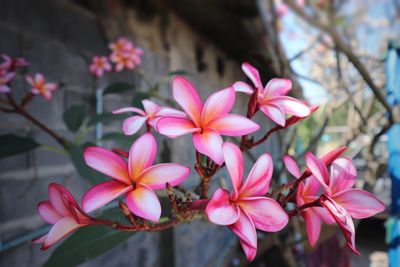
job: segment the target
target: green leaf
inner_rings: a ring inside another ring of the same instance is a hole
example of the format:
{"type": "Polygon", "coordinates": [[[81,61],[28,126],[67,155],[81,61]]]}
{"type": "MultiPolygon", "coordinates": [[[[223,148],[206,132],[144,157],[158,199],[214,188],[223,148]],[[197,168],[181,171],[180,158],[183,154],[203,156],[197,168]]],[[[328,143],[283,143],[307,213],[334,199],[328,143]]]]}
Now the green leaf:
{"type": "Polygon", "coordinates": [[[150,97],[150,95],[144,92],[137,92],[134,96],[132,100],[132,106],[135,107],[142,109],[143,109],[142,100],[146,99],[150,97]]]}
{"type": "Polygon", "coordinates": [[[84,120],[86,111],[86,107],[83,105],[74,105],[69,108],[65,111],[63,115],[63,119],[67,127],[70,131],[75,132],[79,129],[82,124],[84,120]]]}
{"type": "Polygon", "coordinates": [[[11,134],[6,134],[4,135],[0,135],[0,158],[3,158],[19,154],[21,153],[25,153],[34,149],[40,146],[41,145],[32,139],[27,137],[23,137],[11,134]]]}
{"type": "Polygon", "coordinates": [[[191,73],[184,70],[173,70],[175,71],[171,71],[167,73],[167,76],[182,75],[191,75],[191,73]]]}
{"type": "Polygon", "coordinates": [[[89,126],[94,125],[98,123],[106,123],[127,118],[130,115],[124,114],[114,114],[106,112],[103,113],[94,115],[89,121],[88,124],[89,126]]]}
{"type": "Polygon", "coordinates": [[[104,175],[94,170],[88,166],[86,164],[83,157],[84,148],[90,144],[87,144],[83,146],[71,145],[68,149],[68,153],[79,175],[93,185],[108,180],[107,176],[104,175]]]}
{"type": "Polygon", "coordinates": [[[116,82],[106,87],[103,92],[103,95],[112,94],[116,94],[132,90],[134,89],[134,86],[131,84],[123,82],[116,82]]]}
{"type": "MultiPolygon", "coordinates": [[[[46,267],[71,267],[83,263],[103,254],[109,250],[124,242],[135,234],[137,232],[121,232],[105,226],[98,225],[96,226],[89,226],[78,230],[56,248],[48,260],[43,266],[46,267]]],[[[103,219],[114,220],[118,220],[123,217],[120,211],[116,208],[113,208],[106,211],[105,214],[101,216],[103,219]]]]}

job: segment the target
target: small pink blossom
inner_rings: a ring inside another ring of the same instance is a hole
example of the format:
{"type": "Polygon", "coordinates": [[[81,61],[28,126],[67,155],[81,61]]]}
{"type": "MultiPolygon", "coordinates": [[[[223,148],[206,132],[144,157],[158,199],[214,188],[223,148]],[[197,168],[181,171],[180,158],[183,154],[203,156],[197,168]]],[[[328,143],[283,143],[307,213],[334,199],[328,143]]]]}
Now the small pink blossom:
{"type": "Polygon", "coordinates": [[[292,88],[292,84],[290,80],[286,79],[275,78],[269,81],[264,89],[262,82],[258,70],[248,63],[243,63],[242,68],[245,73],[252,82],[255,88],[254,89],[246,83],[240,81],[235,83],[232,87],[238,92],[243,92],[251,95],[256,88],[258,94],[257,97],[259,108],[264,114],[277,124],[281,126],[285,126],[286,120],[286,114],[294,115],[301,118],[309,116],[311,113],[310,107],[306,104],[292,97],[286,96],[292,88]]]}
{"type": "MultiPolygon", "coordinates": [[[[383,211],[385,208],[384,204],[380,201],[372,194],[363,190],[353,188],[356,182],[357,172],[355,167],[349,158],[337,158],[341,153],[334,151],[319,159],[310,153],[306,153],[306,161],[307,169],[312,175],[299,185],[297,192],[297,205],[300,206],[306,203],[312,202],[320,198],[321,207],[316,207],[308,208],[302,211],[302,215],[306,223],[307,234],[311,245],[313,245],[317,242],[321,228],[321,220],[328,224],[337,223],[341,229],[347,241],[349,246],[355,254],[360,254],[355,248],[355,232],[353,222],[351,218],[360,219],[367,218],[383,211]],[[326,160],[332,161],[329,174],[326,166],[330,164],[326,160]],[[324,194],[320,195],[320,189],[322,185],[324,194]]],[[[286,167],[292,175],[298,178],[300,173],[296,163],[291,158],[287,156],[284,161],[286,167]]]]}
{"type": "Polygon", "coordinates": [[[1,73],[0,71],[0,93],[9,93],[11,90],[9,86],[9,84],[13,79],[15,76],[15,72],[5,72],[1,73]]]}
{"type": "Polygon", "coordinates": [[[25,66],[29,65],[28,61],[24,58],[16,58],[14,59],[9,56],[5,54],[2,54],[1,56],[3,60],[3,61],[0,65],[0,74],[6,72],[15,72],[15,70],[19,67],[25,66]]]}
{"type": "Polygon", "coordinates": [[[41,73],[38,73],[33,77],[29,75],[26,76],[26,81],[30,84],[31,88],[31,93],[36,95],[39,94],[43,96],[46,100],[51,100],[52,96],[52,92],[56,90],[59,86],[55,83],[46,83],[45,78],[41,73]]]}
{"type": "Polygon", "coordinates": [[[133,69],[141,64],[141,55],[143,54],[143,50],[139,48],[135,47],[133,43],[127,39],[122,37],[115,42],[110,44],[110,48],[112,51],[110,58],[111,61],[116,64],[115,70],[119,72],[126,68],[127,69],[133,69]]]}
{"type": "Polygon", "coordinates": [[[46,222],[53,225],[49,232],[45,235],[32,241],[35,243],[42,243],[42,250],[46,250],[55,243],[79,228],[91,224],[92,222],[91,218],[85,215],[72,195],[66,188],[59,184],[51,183],[48,188],[49,201],[43,201],[38,204],[38,212],[42,219],[46,222]]]}
{"type": "Polygon", "coordinates": [[[84,195],[82,201],[82,207],[85,212],[90,212],[107,204],[118,197],[124,195],[129,209],[136,215],[145,219],[156,222],[159,220],[161,213],[161,205],[154,190],[165,189],[167,182],[173,186],[180,184],[183,180],[187,178],[190,172],[189,168],[178,164],[168,163],[153,165],[157,151],[157,144],[153,135],[148,132],[135,141],[131,147],[129,154],[128,163],[113,152],[99,147],[90,147],[85,150],[84,157],[87,165],[100,172],[113,178],[114,180],[101,183],[88,190],[84,195]]]}
{"type": "Polygon", "coordinates": [[[239,237],[241,245],[249,261],[254,260],[257,250],[257,240],[256,229],[271,232],[277,232],[284,228],[288,222],[288,217],[286,213],[278,203],[271,198],[265,197],[266,193],[268,192],[273,170],[273,163],[270,155],[266,154],[261,155],[255,163],[246,180],[243,183],[243,159],[241,151],[236,145],[227,142],[223,144],[223,154],[233,187],[233,191],[232,195],[227,189],[218,189],[214,194],[207,205],[206,209],[206,213],[210,221],[216,224],[222,225],[226,225],[239,237]]]}
{"type": "Polygon", "coordinates": [[[92,63],[89,68],[90,72],[97,77],[101,77],[106,72],[108,72],[112,70],[112,67],[107,57],[101,56],[94,56],[92,60],[92,63]]]}
{"type": "Polygon", "coordinates": [[[234,104],[236,96],[233,88],[231,87],[218,91],[208,97],[204,105],[193,84],[183,77],[175,77],[173,80],[173,97],[187,114],[189,118],[166,117],[160,118],[157,124],[157,128],[160,134],[173,138],[187,134],[192,133],[194,145],[197,151],[209,157],[220,166],[223,162],[222,144],[223,142],[221,135],[232,136],[240,136],[255,132],[259,129],[259,125],[247,118],[236,114],[228,114],[234,104]]]}
{"type": "Polygon", "coordinates": [[[123,108],[113,111],[113,114],[118,114],[126,112],[133,112],[139,114],[128,118],[124,121],[123,126],[123,130],[125,135],[134,135],[146,122],[151,128],[156,128],[157,121],[161,118],[165,116],[180,117],[185,118],[186,114],[183,112],[172,108],[159,106],[159,105],[147,99],[142,101],[143,106],[144,110],[138,108],[132,107],[127,107],[123,108]]]}
{"type": "Polygon", "coordinates": [[[112,52],[123,52],[128,51],[134,48],[134,46],[132,42],[126,38],[125,37],[121,37],[117,39],[118,40],[109,44],[109,47],[112,52]]]}

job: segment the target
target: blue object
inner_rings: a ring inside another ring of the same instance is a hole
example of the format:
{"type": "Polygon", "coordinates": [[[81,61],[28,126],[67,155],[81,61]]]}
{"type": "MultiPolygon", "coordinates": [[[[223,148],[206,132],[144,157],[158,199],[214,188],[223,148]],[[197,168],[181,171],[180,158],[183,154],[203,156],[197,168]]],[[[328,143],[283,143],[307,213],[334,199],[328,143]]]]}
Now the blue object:
{"type": "MultiPolygon", "coordinates": [[[[396,267],[400,266],[400,222],[399,218],[400,212],[400,124],[398,122],[392,126],[388,132],[388,141],[387,146],[389,155],[388,168],[392,183],[391,198],[391,216],[387,223],[387,231],[389,255],[389,263],[390,267],[396,267]]],[[[398,106],[400,103],[400,42],[391,41],[389,44],[387,56],[387,63],[386,67],[387,79],[387,100],[390,106],[398,106]]]]}

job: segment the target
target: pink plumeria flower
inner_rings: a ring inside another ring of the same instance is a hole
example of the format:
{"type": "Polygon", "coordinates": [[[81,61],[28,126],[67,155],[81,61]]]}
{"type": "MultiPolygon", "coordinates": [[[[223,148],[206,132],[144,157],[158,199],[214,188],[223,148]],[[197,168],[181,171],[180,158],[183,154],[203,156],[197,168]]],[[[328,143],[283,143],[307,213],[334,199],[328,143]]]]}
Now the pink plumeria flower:
{"type": "Polygon", "coordinates": [[[112,70],[112,67],[107,57],[101,56],[94,56],[92,60],[92,63],[89,68],[90,72],[97,77],[99,77],[103,76],[105,72],[108,72],[112,70]]]}
{"type": "Polygon", "coordinates": [[[243,183],[243,158],[240,150],[236,145],[226,142],[223,145],[223,153],[225,161],[233,186],[233,191],[232,195],[227,189],[218,189],[212,197],[206,207],[206,213],[210,221],[216,224],[222,225],[226,225],[239,237],[241,245],[249,261],[253,260],[257,251],[257,240],[256,229],[271,232],[279,231],[287,225],[288,221],[288,216],[279,204],[271,198],[265,197],[266,193],[268,192],[273,170],[273,163],[270,155],[266,154],[261,155],[255,163],[246,180],[243,183]]]}
{"type": "Polygon", "coordinates": [[[110,57],[111,61],[116,64],[115,71],[119,72],[126,68],[127,69],[131,70],[136,68],[137,66],[141,64],[141,60],[140,55],[142,54],[142,50],[134,48],[134,49],[130,51],[120,52],[113,52],[110,57]]]}
{"type": "MultiPolygon", "coordinates": [[[[353,188],[356,182],[357,172],[355,167],[350,159],[344,157],[335,159],[332,163],[329,174],[324,161],[316,158],[312,153],[307,153],[306,158],[306,165],[313,175],[307,179],[304,184],[300,184],[298,189],[297,198],[298,205],[311,202],[317,199],[322,185],[323,191],[323,195],[321,195],[321,203],[323,208],[317,207],[304,210],[302,214],[306,222],[307,232],[310,243],[314,245],[318,239],[321,227],[321,220],[328,224],[337,223],[341,229],[347,241],[348,245],[355,254],[359,254],[355,247],[355,232],[353,222],[351,218],[360,219],[367,218],[385,210],[385,205],[372,194],[363,190],[353,188]]],[[[297,173],[297,171],[293,171],[295,162],[285,165],[292,169],[291,173],[297,173]]]]}
{"type": "Polygon", "coordinates": [[[35,243],[42,243],[42,250],[46,250],[55,243],[79,228],[91,224],[92,222],[91,218],[85,215],[72,195],[66,188],[59,184],[51,183],[48,188],[49,201],[43,201],[38,204],[38,212],[42,219],[46,222],[53,225],[49,232],[45,235],[32,241],[35,243]]]}
{"type": "Polygon", "coordinates": [[[11,90],[9,86],[9,84],[13,79],[15,76],[15,72],[7,72],[1,73],[0,71],[0,93],[9,93],[11,90]]]}
{"type": "Polygon", "coordinates": [[[151,101],[146,99],[147,100],[142,100],[142,105],[143,103],[144,110],[134,107],[127,107],[119,109],[113,111],[113,114],[118,114],[126,112],[133,112],[139,114],[128,118],[124,121],[123,126],[123,131],[125,135],[134,135],[146,122],[151,128],[156,128],[156,124],[158,120],[162,117],[166,116],[179,117],[185,118],[186,114],[183,112],[172,108],[159,106],[159,105],[151,101]]]}
{"type": "Polygon", "coordinates": [[[189,118],[165,117],[158,120],[157,127],[159,133],[172,138],[187,134],[192,133],[194,145],[197,151],[209,157],[216,163],[221,165],[224,160],[222,150],[222,145],[223,141],[221,135],[232,136],[240,136],[255,132],[259,129],[259,125],[248,119],[240,115],[227,113],[233,108],[235,100],[235,90],[231,87],[218,91],[209,96],[204,105],[193,84],[183,77],[175,77],[173,80],[173,94],[174,98],[186,113],[189,118]]]}
{"type": "MultiPolygon", "coordinates": [[[[275,78],[269,81],[265,87],[263,87],[262,82],[258,70],[248,63],[242,63],[242,69],[252,82],[258,93],[258,105],[261,111],[273,121],[280,126],[285,126],[286,118],[286,114],[294,115],[298,117],[306,117],[310,115],[311,111],[308,105],[292,97],[286,96],[292,88],[292,84],[290,80],[286,79],[275,78]]],[[[247,94],[253,95],[254,89],[246,83],[239,81],[233,85],[236,92],[243,92],[247,94]]]]}
{"type": "Polygon", "coordinates": [[[15,72],[18,66],[19,67],[25,66],[29,65],[29,64],[25,58],[17,58],[13,59],[9,56],[5,54],[2,54],[1,56],[3,60],[3,61],[0,65],[0,74],[6,72],[15,72]]]}
{"type": "Polygon", "coordinates": [[[51,100],[52,96],[52,92],[56,90],[59,86],[55,83],[46,83],[45,78],[41,73],[38,73],[33,77],[29,75],[26,76],[26,81],[30,84],[31,88],[31,93],[36,95],[39,94],[43,96],[46,100],[51,100]]]}
{"type": "Polygon", "coordinates": [[[167,182],[173,186],[180,184],[183,180],[187,178],[190,172],[189,168],[178,164],[166,163],[151,166],[156,158],[157,144],[153,134],[146,133],[135,141],[130,149],[128,162],[125,161],[116,154],[103,148],[97,147],[90,147],[85,150],[84,154],[84,158],[87,164],[94,169],[113,178],[114,180],[101,183],[88,190],[84,195],[82,201],[82,207],[85,212],[90,212],[107,204],[119,196],[124,195],[129,209],[136,215],[145,219],[156,222],[159,220],[161,213],[161,205],[154,190],[165,189],[167,182]]]}
{"type": "Polygon", "coordinates": [[[122,52],[127,51],[133,48],[134,47],[132,42],[128,40],[128,39],[124,37],[119,37],[117,41],[110,43],[109,47],[112,51],[113,52],[122,52]]]}

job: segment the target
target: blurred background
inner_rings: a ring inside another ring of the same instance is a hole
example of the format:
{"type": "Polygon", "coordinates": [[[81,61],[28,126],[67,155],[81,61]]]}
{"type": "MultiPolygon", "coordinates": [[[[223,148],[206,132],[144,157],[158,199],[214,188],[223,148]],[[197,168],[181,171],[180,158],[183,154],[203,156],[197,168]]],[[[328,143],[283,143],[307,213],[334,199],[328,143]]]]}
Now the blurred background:
{"type": "MultiPolygon", "coordinates": [[[[358,170],[357,187],[373,192],[387,205],[387,211],[374,217],[357,222],[356,246],[362,254],[359,258],[350,253],[341,234],[335,226],[324,226],[321,237],[316,247],[309,247],[301,218],[294,219],[286,230],[278,234],[260,234],[258,255],[253,263],[247,263],[235,237],[225,228],[198,221],[158,233],[140,233],[81,266],[174,266],[178,267],[229,266],[387,266],[400,266],[400,245],[398,216],[400,209],[400,44],[400,2],[396,0],[218,0],[0,0],[0,52],[15,57],[25,57],[30,63],[27,73],[42,72],[50,81],[59,82],[61,87],[54,95],[51,102],[37,98],[27,107],[30,112],[58,133],[69,138],[78,138],[63,122],[63,111],[79,104],[92,115],[130,105],[155,87],[159,99],[172,98],[168,76],[183,71],[196,85],[203,98],[213,92],[245,78],[240,68],[241,62],[248,61],[259,69],[264,83],[275,77],[289,77],[295,86],[292,95],[320,107],[313,116],[288,130],[275,135],[266,144],[247,157],[247,170],[252,164],[252,158],[266,151],[272,153],[276,163],[274,177],[276,182],[290,180],[282,170],[281,157],[288,153],[301,162],[306,151],[314,151],[318,156],[345,144],[348,148],[345,154],[353,158],[358,170]],[[143,50],[142,63],[137,68],[94,78],[88,70],[94,55],[108,55],[108,44],[122,36],[128,38],[143,50]],[[99,98],[99,91],[115,81],[133,84],[134,92],[107,95],[99,98]]],[[[47,198],[47,185],[54,181],[66,185],[78,199],[91,185],[79,175],[68,157],[56,154],[43,146],[28,153],[0,159],[0,266],[43,266],[53,249],[43,252],[28,241],[48,230],[36,212],[36,203],[47,198]]],[[[55,142],[33,125],[17,115],[0,112],[0,134],[13,133],[31,137],[48,146],[58,146],[55,142]]],[[[192,165],[194,152],[188,136],[172,140],[159,137],[159,160],[192,165]]],[[[95,139],[106,146],[125,148],[133,140],[111,141],[103,137],[121,131],[121,121],[96,120],[82,138],[95,139]]],[[[28,89],[22,72],[13,83],[13,92],[20,98],[28,89]]],[[[248,99],[243,95],[235,106],[236,111],[244,113],[248,99]]],[[[184,186],[189,188],[199,182],[193,173],[184,186]]],[[[261,116],[258,120],[266,130],[273,125],[261,116]]]]}

